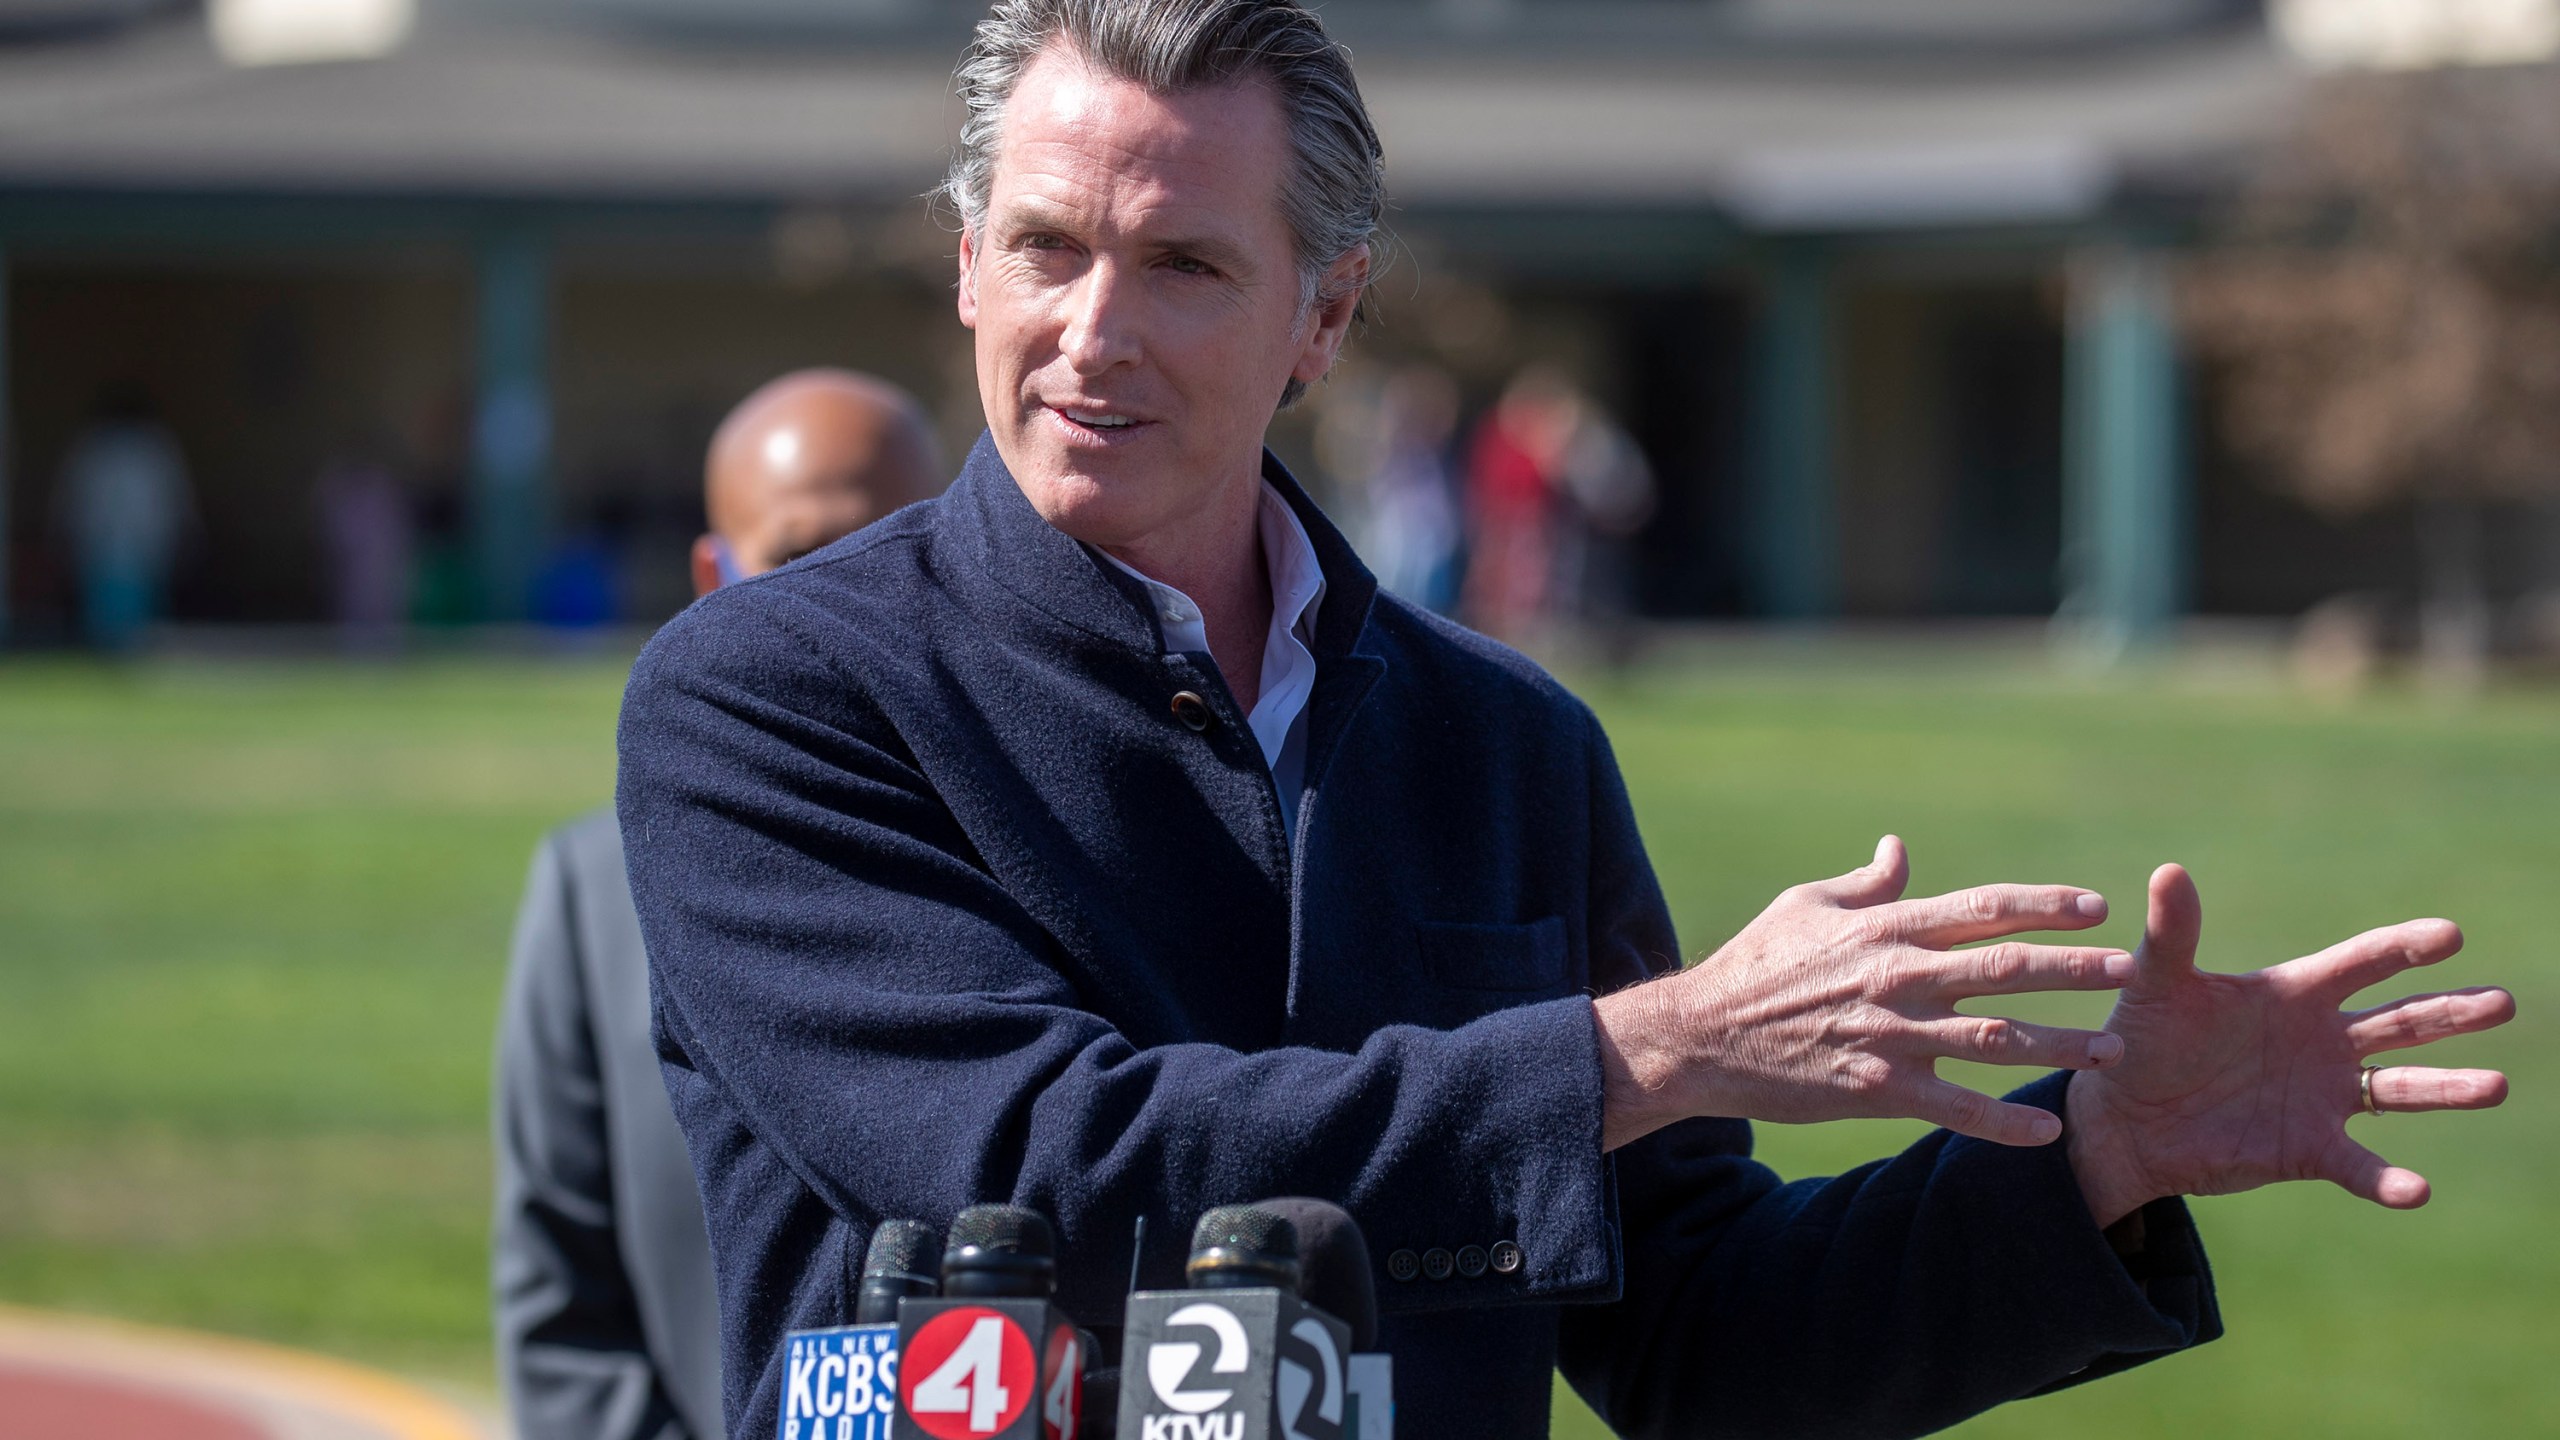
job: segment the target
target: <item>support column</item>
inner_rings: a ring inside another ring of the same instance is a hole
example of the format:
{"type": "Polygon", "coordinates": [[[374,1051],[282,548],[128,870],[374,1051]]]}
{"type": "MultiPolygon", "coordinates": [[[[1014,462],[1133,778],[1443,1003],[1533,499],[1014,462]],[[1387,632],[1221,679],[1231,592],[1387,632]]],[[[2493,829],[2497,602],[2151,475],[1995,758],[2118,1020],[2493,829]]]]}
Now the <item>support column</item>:
{"type": "Polygon", "coordinates": [[[1755,613],[1767,618],[1806,619],[1833,616],[1839,609],[1839,536],[1831,437],[1834,412],[1833,262],[1819,250],[1797,245],[1779,251],[1766,268],[1754,342],[1755,388],[1753,417],[1750,596],[1755,613]]]}
{"type": "Polygon", "coordinates": [[[11,600],[15,579],[13,567],[14,549],[12,517],[13,481],[11,462],[16,443],[10,369],[10,287],[11,271],[5,249],[0,249],[0,647],[11,638],[13,619],[11,600]]]}
{"type": "Polygon", "coordinates": [[[2067,452],[2064,503],[2061,623],[2075,638],[2108,656],[2160,637],[2185,607],[2190,545],[2183,404],[2168,275],[2161,256],[2129,245],[2115,245],[2075,259],[2070,279],[2066,386],[2067,452]]]}
{"type": "Polygon", "coordinates": [[[531,230],[511,229],[484,238],[478,258],[477,380],[473,459],[471,532],[482,619],[507,622],[524,618],[548,531],[552,422],[548,375],[550,340],[550,254],[545,238],[531,230]]]}

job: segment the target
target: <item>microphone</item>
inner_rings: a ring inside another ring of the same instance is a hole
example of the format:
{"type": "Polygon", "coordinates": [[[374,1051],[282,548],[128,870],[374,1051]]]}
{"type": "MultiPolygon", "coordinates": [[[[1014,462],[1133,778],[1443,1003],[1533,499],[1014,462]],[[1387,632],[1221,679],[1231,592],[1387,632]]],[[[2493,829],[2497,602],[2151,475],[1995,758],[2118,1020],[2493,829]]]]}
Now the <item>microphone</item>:
{"type": "Polygon", "coordinates": [[[1366,1440],[1377,1431],[1351,1401],[1348,1369],[1353,1347],[1351,1325],[1302,1299],[1301,1286],[1318,1275],[1357,1305],[1356,1287],[1338,1279],[1348,1245],[1359,1241],[1349,1215],[1311,1200],[1216,1208],[1200,1218],[1186,1272],[1189,1290],[1134,1293],[1128,1303],[1120,1394],[1119,1440],[1366,1440]],[[1326,1250],[1312,1258],[1294,1216],[1305,1216],[1326,1250]]]}
{"type": "Polygon", "coordinates": [[[941,1237],[931,1227],[917,1221],[895,1219],[882,1221],[874,1231],[867,1254],[857,1295],[855,1319],[857,1324],[896,1324],[899,1303],[906,1298],[933,1296],[938,1288],[935,1276],[941,1265],[941,1237]]]}
{"type": "Polygon", "coordinates": [[[1267,1206],[1230,1206],[1208,1211],[1195,1230],[1193,1251],[1186,1264],[1186,1282],[1193,1290],[1275,1288],[1298,1294],[1302,1278],[1298,1232],[1292,1219],[1267,1206]]]}
{"type": "Polygon", "coordinates": [[[1299,1293],[1308,1304],[1343,1321],[1350,1331],[1350,1351],[1344,1376],[1348,1403],[1343,1430],[1344,1440],[1394,1440],[1392,1356],[1379,1351],[1375,1273],[1364,1233],[1347,1210],[1328,1201],[1301,1196],[1261,1201],[1258,1207],[1289,1219],[1296,1231],[1303,1278],[1299,1293]]]}
{"type": "Polygon", "coordinates": [[[786,1367],[779,1440],[891,1440],[895,1420],[899,1345],[896,1308],[903,1298],[933,1295],[940,1238],[931,1227],[913,1220],[889,1219],[875,1227],[862,1266],[852,1325],[788,1333],[786,1337],[786,1367]]]}
{"type": "Polygon", "coordinates": [[[1343,1207],[1324,1200],[1304,1197],[1286,1197],[1259,1202],[1258,1208],[1286,1218],[1295,1229],[1303,1279],[1298,1288],[1306,1302],[1344,1321],[1350,1329],[1353,1350],[1372,1351],[1377,1345],[1378,1313],[1371,1254],[1357,1221],[1343,1207]]]}
{"type": "Polygon", "coordinates": [[[1053,1303],[1056,1269],[1054,1232],[1045,1216],[1010,1205],[976,1205],[955,1217],[941,1259],[940,1295],[907,1297],[898,1303],[898,1367],[894,1440],[1075,1440],[1081,1412],[1082,1363],[1091,1347],[1080,1330],[1053,1303]]]}

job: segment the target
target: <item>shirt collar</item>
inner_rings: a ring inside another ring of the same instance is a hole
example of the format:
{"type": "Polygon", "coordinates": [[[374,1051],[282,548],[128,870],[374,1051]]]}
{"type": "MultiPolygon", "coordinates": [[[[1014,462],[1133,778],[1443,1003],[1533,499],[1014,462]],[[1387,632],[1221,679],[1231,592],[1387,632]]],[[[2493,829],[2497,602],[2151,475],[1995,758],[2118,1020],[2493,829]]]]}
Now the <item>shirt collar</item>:
{"type": "MultiPolygon", "coordinates": [[[[1150,593],[1141,584],[1041,518],[1003,464],[990,433],[979,436],[954,483],[935,504],[934,542],[978,580],[1055,622],[1106,644],[1150,654],[1163,654],[1163,640],[1150,593]]],[[[1262,462],[1262,481],[1277,491],[1313,546],[1324,585],[1311,628],[1310,651],[1326,664],[1356,653],[1367,635],[1378,594],[1375,578],[1280,462],[1266,450],[1262,462]]]]}
{"type": "MultiPolygon", "coordinates": [[[[1260,483],[1257,505],[1257,535],[1271,586],[1272,616],[1265,647],[1267,652],[1292,636],[1311,644],[1318,612],[1326,588],[1324,572],[1311,537],[1289,503],[1267,479],[1260,483]]],[[[1157,581],[1098,548],[1093,552],[1140,584],[1153,604],[1167,652],[1209,653],[1201,609],[1185,592],[1157,581]]]]}

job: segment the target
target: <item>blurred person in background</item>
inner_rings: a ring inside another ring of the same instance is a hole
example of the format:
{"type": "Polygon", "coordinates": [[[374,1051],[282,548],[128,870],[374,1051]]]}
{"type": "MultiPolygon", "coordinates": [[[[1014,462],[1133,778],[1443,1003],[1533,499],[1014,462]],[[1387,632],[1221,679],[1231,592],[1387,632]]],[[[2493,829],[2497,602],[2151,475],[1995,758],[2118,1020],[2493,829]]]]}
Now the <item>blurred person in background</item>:
{"type": "Polygon", "coordinates": [[[1523,368],[1476,427],[1469,449],[1466,478],[1468,548],[1462,607],[1468,624],[1489,635],[1515,645],[1528,638],[1547,614],[1552,593],[1556,497],[1559,469],[1574,419],[1574,391],[1552,366],[1538,364],[1523,368]]]}
{"type": "Polygon", "coordinates": [[[342,453],[324,466],[315,487],[331,586],[332,616],[348,650],[374,654],[395,648],[408,614],[414,564],[416,526],[409,491],[385,456],[386,446],[375,445],[342,453]]]}
{"type": "Polygon", "coordinates": [[[1435,611],[1446,613],[1455,608],[1461,528],[1448,453],[1458,420],[1459,398],[1455,381],[1437,367],[1419,365],[1397,370],[1382,387],[1377,410],[1378,443],[1371,468],[1363,478],[1369,521],[1365,551],[1383,588],[1435,611]]]}
{"type": "Polygon", "coordinates": [[[1554,472],[1567,523],[1560,525],[1554,562],[1555,591],[1559,607],[1570,611],[1613,664],[1624,661],[1631,646],[1634,597],[1632,540],[1654,513],[1656,490],[1652,469],[1633,437],[1592,396],[1573,391],[1554,472]]]}
{"type": "Polygon", "coordinates": [[[105,651],[131,649],[163,612],[170,572],[193,513],[187,468],[174,438],[160,420],[150,397],[136,386],[116,386],[101,395],[92,423],[73,443],[59,471],[59,517],[79,583],[82,624],[90,643],[105,651]]]}
{"type": "MultiPolygon", "coordinates": [[[[651,1044],[647,966],[613,813],[608,807],[557,829],[539,848],[520,915],[497,1045],[494,1295],[501,1370],[516,1431],[525,1440],[715,1440],[723,1434],[716,1301],[701,1200],[651,1044]]],[[[692,548],[697,595],[771,570],[937,490],[943,465],[921,407],[893,385],[851,372],[812,369],[776,380],[742,402],[717,431],[706,462],[707,531],[692,548]]]]}

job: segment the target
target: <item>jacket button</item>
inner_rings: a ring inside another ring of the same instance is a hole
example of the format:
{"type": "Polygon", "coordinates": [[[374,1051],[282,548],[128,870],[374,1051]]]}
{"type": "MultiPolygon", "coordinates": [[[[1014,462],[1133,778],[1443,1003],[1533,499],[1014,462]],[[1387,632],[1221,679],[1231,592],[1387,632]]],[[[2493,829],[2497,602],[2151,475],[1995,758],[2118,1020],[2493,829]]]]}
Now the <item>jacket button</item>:
{"type": "Polygon", "coordinates": [[[1181,723],[1195,733],[1205,732],[1213,722],[1215,716],[1201,695],[1187,690],[1176,694],[1171,701],[1171,711],[1181,723]]]}
{"type": "Polygon", "coordinates": [[[1490,1262],[1494,1271],[1507,1276],[1520,1270],[1524,1262],[1523,1252],[1517,1244],[1509,1241],[1502,1241],[1492,1247],[1490,1262]]]}
{"type": "Polygon", "coordinates": [[[1433,1248],[1425,1253],[1423,1260],[1423,1271],[1427,1278],[1433,1281],[1440,1281],[1449,1278],[1454,1268],[1454,1260],[1451,1252],[1443,1248],[1433,1248]]]}
{"type": "Polygon", "coordinates": [[[1388,1270],[1391,1278],[1399,1282],[1408,1282],[1417,1277],[1422,1264],[1415,1252],[1409,1249],[1398,1249],[1388,1259],[1388,1270]]]}
{"type": "Polygon", "coordinates": [[[1489,1258],[1485,1248],[1471,1244],[1461,1248],[1456,1254],[1455,1261],[1458,1272],[1464,1277],[1472,1279],[1482,1276],[1488,1267],[1489,1258]]]}

